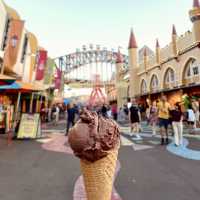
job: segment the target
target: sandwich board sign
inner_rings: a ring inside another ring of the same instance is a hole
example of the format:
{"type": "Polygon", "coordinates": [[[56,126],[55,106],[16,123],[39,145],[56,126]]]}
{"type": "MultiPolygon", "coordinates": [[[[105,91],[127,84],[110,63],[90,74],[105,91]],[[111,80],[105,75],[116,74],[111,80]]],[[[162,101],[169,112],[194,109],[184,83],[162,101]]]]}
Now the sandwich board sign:
{"type": "Polygon", "coordinates": [[[19,129],[17,136],[18,139],[35,139],[40,137],[41,135],[41,128],[40,115],[38,113],[34,114],[23,113],[21,119],[19,129]]]}

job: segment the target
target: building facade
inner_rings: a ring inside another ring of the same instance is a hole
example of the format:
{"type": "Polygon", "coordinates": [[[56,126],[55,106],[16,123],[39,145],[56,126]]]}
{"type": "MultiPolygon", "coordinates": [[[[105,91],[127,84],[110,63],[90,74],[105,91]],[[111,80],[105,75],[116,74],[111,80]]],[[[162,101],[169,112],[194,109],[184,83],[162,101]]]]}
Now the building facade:
{"type": "MultiPolygon", "coordinates": [[[[21,98],[22,105],[23,109],[22,110],[27,112],[29,110],[31,99],[33,99],[33,92],[34,94],[34,102],[38,101],[42,102],[41,99],[45,99],[49,100],[49,91],[53,92],[52,91],[53,85],[54,87],[53,80],[55,67],[55,63],[53,61],[49,62],[48,61],[53,59],[48,58],[45,66],[45,71],[43,79],[39,81],[36,81],[37,61],[37,56],[40,51],[48,51],[43,48],[39,46],[39,42],[34,34],[28,31],[26,27],[26,22],[23,20],[21,18],[17,11],[9,6],[2,0],[0,0],[0,69],[1,77],[11,77],[16,79],[16,83],[20,85],[22,93],[21,98]],[[8,50],[11,45],[12,54],[8,50]],[[20,33],[17,36],[16,33],[20,33]],[[15,36],[12,38],[11,35],[15,36]],[[12,39],[17,39],[15,41],[12,39]],[[5,61],[7,58],[7,62],[5,61]]],[[[7,95],[4,90],[0,90],[0,99],[9,99],[6,97],[12,97],[12,102],[16,104],[17,101],[13,102],[13,100],[16,100],[16,96],[12,90],[12,94],[7,95]]],[[[0,100],[0,104],[4,104],[5,101],[0,100]]],[[[15,90],[16,94],[19,91],[15,90]]]]}
{"type": "MultiPolygon", "coordinates": [[[[195,95],[200,96],[200,5],[199,0],[194,0],[193,7],[189,12],[189,16],[193,26],[192,31],[188,31],[179,37],[174,26],[172,27],[171,42],[163,48],[160,47],[158,39],[156,42],[154,54],[149,54],[145,48],[143,52],[143,57],[139,59],[141,52],[138,48],[133,31],[131,33],[129,43],[129,69],[125,72],[121,72],[122,77],[121,81],[124,89],[127,96],[124,96],[122,100],[118,100],[120,108],[126,100],[126,97],[138,97],[141,99],[149,98],[154,99],[158,98],[162,93],[166,94],[171,102],[180,101],[182,93],[187,93],[190,95],[195,95]]],[[[110,88],[110,94],[116,93],[116,99],[121,98],[120,90],[115,87],[110,88]]],[[[115,65],[119,65],[119,61],[118,63],[115,65]]]]}

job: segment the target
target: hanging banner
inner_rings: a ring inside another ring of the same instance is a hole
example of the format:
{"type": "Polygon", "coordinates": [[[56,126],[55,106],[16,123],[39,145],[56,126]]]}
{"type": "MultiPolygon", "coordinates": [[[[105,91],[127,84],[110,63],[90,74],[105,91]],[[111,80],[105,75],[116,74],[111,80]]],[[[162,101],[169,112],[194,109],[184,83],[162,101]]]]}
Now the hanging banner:
{"type": "Polygon", "coordinates": [[[39,138],[41,135],[40,117],[40,116],[37,112],[36,114],[22,114],[21,120],[20,123],[19,130],[17,136],[18,139],[32,139],[39,138]]]}
{"type": "Polygon", "coordinates": [[[19,20],[15,20],[13,18],[10,22],[9,27],[7,43],[4,55],[3,62],[4,67],[7,68],[5,67],[12,69],[15,64],[16,64],[19,48],[21,40],[23,30],[24,26],[24,21],[19,20]]]}
{"type": "Polygon", "coordinates": [[[60,69],[58,68],[56,68],[55,79],[55,89],[58,89],[59,90],[61,86],[62,73],[60,69]]]}
{"type": "Polygon", "coordinates": [[[44,77],[45,68],[47,60],[47,51],[41,50],[38,52],[36,66],[37,66],[36,71],[36,77],[35,79],[39,81],[43,79],[44,77]]]}

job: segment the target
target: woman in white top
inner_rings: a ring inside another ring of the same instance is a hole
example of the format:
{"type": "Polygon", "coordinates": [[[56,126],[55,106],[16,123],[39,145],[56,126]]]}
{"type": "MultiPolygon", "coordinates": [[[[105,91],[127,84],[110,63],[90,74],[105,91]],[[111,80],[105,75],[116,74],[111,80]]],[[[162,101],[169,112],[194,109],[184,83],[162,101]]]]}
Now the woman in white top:
{"type": "Polygon", "coordinates": [[[193,129],[195,124],[195,118],[196,120],[195,115],[195,114],[192,108],[192,106],[189,106],[187,112],[188,116],[187,119],[189,126],[189,127],[193,129]]]}

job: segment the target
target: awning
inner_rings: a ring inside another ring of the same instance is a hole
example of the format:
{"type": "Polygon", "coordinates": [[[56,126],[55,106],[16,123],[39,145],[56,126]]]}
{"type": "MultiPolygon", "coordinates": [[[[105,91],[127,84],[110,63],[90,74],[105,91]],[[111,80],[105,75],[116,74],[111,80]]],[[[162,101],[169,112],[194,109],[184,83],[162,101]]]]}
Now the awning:
{"type": "Polygon", "coordinates": [[[11,84],[15,82],[16,78],[8,76],[1,74],[0,75],[0,85],[7,85],[11,84]]]}
{"type": "Polygon", "coordinates": [[[26,91],[43,91],[44,90],[44,86],[43,88],[42,86],[35,83],[27,83],[19,81],[15,81],[18,82],[16,83],[20,85],[20,89],[26,91]]]}
{"type": "Polygon", "coordinates": [[[15,83],[13,83],[9,85],[0,85],[0,90],[6,90],[10,89],[13,90],[20,89],[20,85],[14,82],[15,83]]]}

